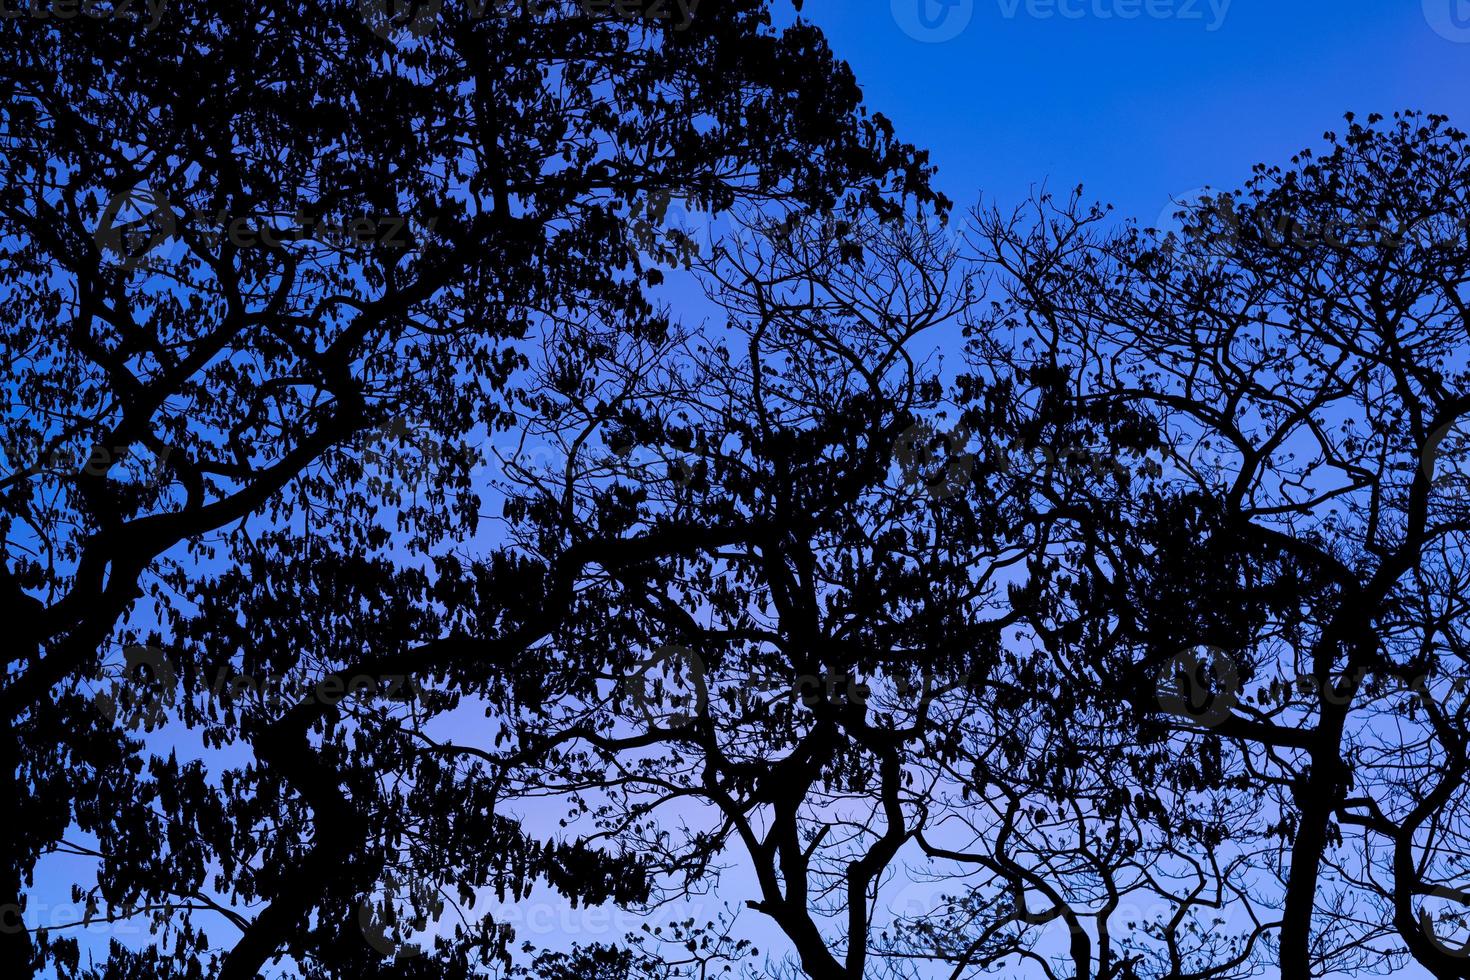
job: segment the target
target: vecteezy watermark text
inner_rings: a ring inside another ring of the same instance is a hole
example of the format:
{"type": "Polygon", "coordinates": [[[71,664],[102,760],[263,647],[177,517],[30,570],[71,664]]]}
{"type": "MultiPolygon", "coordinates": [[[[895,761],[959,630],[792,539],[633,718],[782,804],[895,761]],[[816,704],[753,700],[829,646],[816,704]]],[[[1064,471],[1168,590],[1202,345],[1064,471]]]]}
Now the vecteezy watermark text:
{"type": "MultiPolygon", "coordinates": [[[[1242,662],[1238,654],[1214,647],[1188,648],[1172,658],[1156,672],[1156,702],[1163,713],[1179,716],[1202,728],[1216,728],[1228,721],[1245,699],[1242,662]]],[[[1423,702],[1470,693],[1470,676],[1444,673],[1431,676],[1359,669],[1321,679],[1306,673],[1291,679],[1279,678],[1259,688],[1250,702],[1259,709],[1315,705],[1348,706],[1361,696],[1374,700],[1401,691],[1423,702]]]]}
{"type": "MultiPolygon", "coordinates": [[[[205,678],[207,693],[218,703],[226,705],[254,704],[270,712],[306,702],[335,706],[350,698],[381,699],[400,703],[420,699],[424,694],[412,676],[397,674],[356,674],[330,673],[315,681],[274,677],[258,677],[221,668],[205,678]]],[[[96,707],[107,719],[125,729],[150,731],[162,725],[178,697],[177,686],[179,672],[166,652],[157,647],[136,645],[125,648],[122,675],[110,679],[100,676],[94,680],[103,682],[92,696],[96,707]]]]}
{"type": "MultiPolygon", "coordinates": [[[[634,670],[617,683],[617,693],[652,723],[665,717],[675,727],[691,724],[709,709],[711,680],[705,661],[697,652],[683,646],[664,645],[649,660],[636,664],[634,670]],[[658,679],[658,674],[677,679],[689,694],[676,693],[658,679]]],[[[743,675],[737,698],[743,701],[771,695],[794,700],[811,709],[823,704],[863,707],[880,695],[872,683],[841,671],[790,677],[758,670],[743,675]]],[[[898,699],[923,705],[968,685],[967,673],[944,682],[926,674],[916,679],[898,674],[886,679],[885,684],[898,699]]]]}
{"type": "MultiPolygon", "coordinates": [[[[232,215],[222,208],[213,212],[181,206],[144,186],[111,197],[104,209],[93,239],[101,250],[119,257],[126,268],[142,266],[165,241],[181,236],[185,229],[199,235],[204,246],[211,251],[225,242],[240,250],[279,249],[290,243],[314,242],[342,249],[364,251],[370,249],[407,250],[415,244],[407,216],[382,213],[362,214],[336,220],[301,209],[286,218],[251,215],[232,215]],[[123,216],[129,212],[137,216],[129,220],[123,216]],[[181,220],[178,211],[188,216],[181,220]]],[[[432,214],[423,221],[426,230],[432,231],[439,219],[432,214]]]]}
{"type": "MultiPolygon", "coordinates": [[[[946,499],[963,493],[975,480],[980,457],[968,447],[974,435],[962,426],[947,431],[928,421],[920,421],[900,434],[893,443],[893,455],[904,483],[921,489],[933,499],[946,499]]],[[[1119,450],[1062,442],[1051,444],[1043,442],[1028,446],[1019,444],[1001,447],[988,469],[995,472],[1026,476],[1041,481],[1072,479],[1125,479],[1131,473],[1119,450]]]]}
{"type": "Polygon", "coordinates": [[[98,20],[122,20],[142,23],[144,31],[150,31],[158,26],[170,0],[0,0],[0,20],[67,21],[83,18],[98,20]]]}
{"type": "MultiPolygon", "coordinates": [[[[445,14],[447,4],[457,4],[452,10],[473,21],[521,12],[534,13],[538,0],[359,0],[359,10],[371,30],[382,38],[402,31],[422,39],[433,32],[445,14]]],[[[692,23],[702,0],[580,0],[578,5],[583,14],[632,22],[644,22],[665,25],[672,31],[685,31],[692,23]]]]}
{"type": "Polygon", "coordinates": [[[997,0],[1002,16],[1010,21],[1022,16],[1037,20],[1062,19],[1129,20],[1145,19],[1203,23],[1207,32],[1214,32],[1222,28],[1233,0],[997,0]]]}
{"type": "Polygon", "coordinates": [[[155,481],[161,475],[173,448],[166,445],[155,451],[135,451],[134,447],[95,444],[85,451],[77,452],[61,446],[28,454],[24,448],[7,446],[0,439],[0,454],[10,468],[9,477],[13,479],[44,474],[66,476],[84,475],[95,477],[121,471],[146,483],[155,481]]]}
{"type": "Polygon", "coordinates": [[[1232,193],[1217,193],[1208,188],[1198,188],[1172,198],[1153,226],[1170,249],[1222,259],[1242,249],[1302,253],[1375,249],[1397,254],[1412,249],[1422,255],[1470,247],[1470,217],[1446,210],[1398,217],[1344,210],[1316,211],[1239,199],[1232,193]]]}

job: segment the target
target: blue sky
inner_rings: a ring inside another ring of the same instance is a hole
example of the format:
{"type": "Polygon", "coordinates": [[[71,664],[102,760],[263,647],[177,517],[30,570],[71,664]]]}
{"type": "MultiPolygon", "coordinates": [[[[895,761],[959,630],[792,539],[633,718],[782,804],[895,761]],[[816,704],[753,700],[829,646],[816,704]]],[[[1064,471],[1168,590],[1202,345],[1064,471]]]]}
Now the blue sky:
{"type": "MultiPolygon", "coordinates": [[[[902,138],[929,149],[940,168],[938,184],[963,210],[983,193],[1003,204],[1015,203],[1042,179],[1059,191],[1084,182],[1089,198],[1116,204],[1119,215],[1155,224],[1176,199],[1206,185],[1229,188],[1243,182],[1256,162],[1283,163],[1301,147],[1318,145],[1323,131],[1341,128],[1343,114],[1414,108],[1443,113],[1470,130],[1470,0],[822,0],[807,0],[802,13],[824,28],[836,53],[851,63],[871,107],[893,119],[902,138]]],[[[33,924],[52,924],[72,917],[45,888],[33,908],[33,924]]],[[[95,939],[117,938],[131,945],[150,941],[127,923],[93,931],[95,939]]],[[[551,931],[605,940],[604,930],[548,919],[551,931]]],[[[738,872],[729,877],[724,895],[737,903],[745,897],[738,872]]],[[[86,860],[71,859],[66,869],[85,877],[86,860]]],[[[70,881],[70,874],[57,874],[46,885],[70,881]]],[[[65,858],[47,866],[58,873],[65,858]]]]}
{"type": "Polygon", "coordinates": [[[1046,178],[1056,191],[1084,182],[1089,198],[1116,204],[1119,214],[1154,223],[1173,197],[1207,185],[1229,187],[1243,183],[1255,162],[1283,162],[1330,129],[1342,129],[1342,115],[1414,108],[1447,114],[1464,129],[1470,122],[1470,0],[848,0],[807,0],[802,13],[824,28],[836,53],[851,64],[872,108],[893,118],[904,139],[930,149],[940,168],[939,184],[963,209],[982,191],[1005,205],[1025,196],[1032,184],[1046,178]],[[930,31],[920,26],[920,4],[927,7],[930,31]]]}

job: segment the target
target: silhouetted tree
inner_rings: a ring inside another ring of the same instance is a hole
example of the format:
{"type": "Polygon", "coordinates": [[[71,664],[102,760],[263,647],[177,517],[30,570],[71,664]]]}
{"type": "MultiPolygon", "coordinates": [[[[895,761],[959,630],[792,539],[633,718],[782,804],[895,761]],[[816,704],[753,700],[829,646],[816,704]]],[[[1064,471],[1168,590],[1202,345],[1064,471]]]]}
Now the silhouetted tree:
{"type": "MultiPolygon", "coordinates": [[[[407,11],[347,3],[226,7],[170,2],[150,29],[122,18],[19,18],[0,22],[0,111],[5,177],[0,189],[0,309],[6,337],[3,609],[12,634],[1,696],[7,836],[0,848],[0,962],[8,975],[29,976],[42,961],[67,975],[249,977],[283,954],[308,976],[375,973],[351,899],[381,874],[389,840],[417,819],[434,847],[462,855],[470,838],[482,852],[462,880],[520,889],[536,873],[585,898],[639,888],[595,864],[578,871],[472,799],[452,811],[451,774],[415,770],[414,791],[391,787],[392,774],[422,760],[386,760],[348,735],[351,712],[329,697],[224,699],[208,690],[219,681],[276,685],[461,669],[456,698],[493,684],[570,606],[569,569],[617,559],[592,544],[552,567],[502,556],[454,566],[446,550],[480,522],[468,438],[517,424],[505,385],[526,360],[522,347],[543,321],[587,320],[633,336],[662,336],[667,321],[643,293],[661,275],[629,229],[628,211],[671,194],[713,211],[747,198],[822,207],[849,196],[881,211],[888,191],[927,196],[925,160],[861,110],[855,81],[807,24],[775,29],[764,2],[712,4],[689,24],[595,14],[573,3],[427,4],[407,11]],[[107,965],[80,965],[74,942],[12,927],[38,858],[61,849],[95,854],[100,877],[76,893],[109,916],[145,912],[173,943],[137,955],[115,945],[107,965]],[[223,768],[199,758],[151,757],[117,717],[201,727],[208,747],[247,746],[253,758],[223,768]],[[124,685],[118,699],[93,697],[91,682],[115,646],[169,647],[166,663],[144,649],[129,662],[152,666],[157,684],[124,685]],[[238,942],[211,943],[191,919],[202,908],[240,931],[238,942]],[[444,601],[476,587],[481,617],[443,613],[444,601]],[[71,827],[98,842],[61,844],[71,827]]],[[[390,966],[394,975],[468,975],[477,945],[437,962],[390,966]]],[[[379,704],[377,718],[426,708],[379,704]]]]}
{"type": "MultiPolygon", "coordinates": [[[[575,385],[542,382],[541,424],[578,450],[570,466],[545,472],[522,468],[517,505],[526,549],[544,550],[546,529],[583,534],[670,524],[739,529],[739,536],[703,543],[634,578],[615,568],[585,581],[577,608],[553,637],[560,657],[580,680],[515,730],[512,742],[534,748],[492,757],[520,794],[566,793],[596,839],[642,854],[660,902],[716,887],[720,860],[732,847],[747,860],[757,883],[749,904],[782,928],[806,977],[861,977],[877,967],[869,934],[886,917],[871,904],[924,820],[935,774],[956,758],[961,727],[996,666],[1006,615],[995,607],[1004,567],[1022,552],[1009,535],[1021,517],[973,492],[980,476],[959,425],[999,436],[1006,396],[958,417],[942,405],[948,386],[924,348],[969,300],[947,236],[918,222],[887,226],[842,213],[824,220],[763,221],[752,236],[728,241],[701,265],[710,295],[729,315],[725,330],[699,334],[656,356],[620,349],[575,385]],[[702,802],[705,816],[674,832],[665,815],[702,802]]],[[[488,760],[484,747],[456,740],[445,752],[488,760]]]]}
{"type": "Polygon", "coordinates": [[[655,447],[669,479],[620,484],[617,455],[531,483],[526,513],[534,527],[585,527],[669,512],[706,527],[770,514],[767,535],[662,564],[667,586],[598,575],[556,641],[589,678],[518,737],[556,748],[556,755],[495,757],[520,773],[521,791],[568,792],[595,836],[651,855],[654,883],[679,894],[702,887],[734,845],[758,876],[752,904],[783,928],[797,954],[783,969],[813,977],[968,975],[1029,964],[1046,977],[1211,977],[1394,972],[1411,957],[1439,977],[1466,975],[1445,904],[1462,903],[1465,685],[1460,642],[1463,415],[1466,156],[1464,137],[1437,119],[1406,115],[1385,126],[1355,124],[1319,158],[1305,153],[1290,172],[1263,168],[1245,190],[1188,209],[1184,234],[1108,230],[1106,212],[1042,197],[1033,213],[977,212],[970,234],[989,303],[944,300],[955,259],[893,246],[915,229],[872,237],[850,226],[777,235],[755,259],[733,251],[707,269],[736,333],[636,360],[565,399],[549,395],[542,415],[590,453],[600,429],[620,429],[610,446],[655,447]],[[955,378],[906,374],[908,329],[959,307],[968,313],[971,372],[955,378]],[[943,888],[884,924],[883,872],[939,877],[943,888]],[[694,799],[710,806],[702,826],[657,818],[694,799]],[[916,679],[962,676],[964,683],[926,698],[916,679]],[[953,421],[914,431],[943,401],[953,421]]]}
{"type": "MultiPolygon", "coordinates": [[[[713,527],[755,521],[750,538],[662,564],[663,587],[609,572],[555,637],[588,680],[563,694],[562,707],[516,736],[555,754],[501,754],[525,793],[565,792],[602,838],[656,858],[649,870],[667,897],[714,887],[721,859],[732,847],[749,862],[759,890],[749,903],[779,925],[796,949],[796,962],[767,968],[816,978],[972,976],[1031,960],[1050,974],[1056,956],[1078,977],[1248,976],[1259,961],[1264,924],[1224,937],[1207,912],[1248,891],[1234,874],[1246,858],[1209,858],[1237,817],[1166,745],[1138,746],[1134,728],[1075,689],[1064,654],[1077,622],[1049,629],[1051,590],[1075,582],[1058,528],[1076,498],[1126,500],[1159,475],[1158,431],[1131,411],[1070,401],[1060,372],[1007,357],[965,376],[946,375],[923,352],[974,303],[969,279],[943,229],[834,221],[768,225],[756,239],[731,243],[704,265],[711,297],[725,306],[733,334],[692,338],[683,353],[615,357],[605,376],[544,400],[544,425],[587,454],[580,466],[521,476],[530,526],[594,528],[607,519],[649,521],[662,514],[713,527]],[[708,805],[707,820],[671,835],[668,816],[694,799],[708,805]],[[1038,940],[1053,920],[1069,927],[1058,952],[1038,940]],[[915,892],[903,879],[914,874],[945,883],[915,892]]],[[[480,747],[457,745],[450,750],[483,759],[480,747]]]]}
{"type": "MultiPolygon", "coordinates": [[[[1102,413],[1125,406],[1151,420],[1160,437],[1159,476],[1125,497],[1082,485],[1053,511],[1058,533],[1051,545],[1069,575],[1050,579],[1045,622],[1069,695],[1168,745],[1232,809],[1193,854],[1229,856],[1232,879],[1264,902],[1280,897],[1269,937],[1283,977],[1395,971],[1410,957],[1437,977],[1470,977],[1470,963],[1437,915],[1460,896],[1466,867],[1464,568],[1466,521],[1462,421],[1470,407],[1466,363],[1470,147],[1443,118],[1405,114],[1349,124],[1320,154],[1304,150],[1289,169],[1262,167],[1240,193],[1209,195],[1183,210],[1184,231],[1107,233],[1098,212],[1045,200],[1034,220],[987,211],[977,217],[975,243],[1004,286],[995,306],[974,324],[981,360],[1041,363],[1059,379],[1064,403],[1102,413]]],[[[1239,923],[1252,899],[1236,893],[1218,913],[1239,923]]],[[[1141,771],[1128,792],[1155,795],[1141,771]]],[[[1200,975],[1176,963],[1164,976],[1200,975]]],[[[1193,814],[1210,828],[1215,811],[1193,814]]]]}
{"type": "Polygon", "coordinates": [[[5,356],[0,603],[13,637],[0,690],[7,838],[0,846],[0,962],[11,976],[114,977],[676,977],[737,971],[758,953],[726,917],[560,950],[523,942],[485,906],[550,890],[568,901],[656,911],[715,888],[734,854],[754,876],[748,908],[776,924],[796,953],[765,971],[826,980],[1029,971],[1055,978],[1206,980],[1395,972],[1412,960],[1439,978],[1470,978],[1463,936],[1467,857],[1466,471],[1470,406],[1470,142],[1439,116],[1374,117],[1233,191],[1186,203],[1182,232],[1110,227],[1107,211],[1044,195],[1012,214],[976,209],[963,247],[946,228],[925,157],[863,111],[852,75],[800,19],[778,27],[766,2],[642,6],[549,0],[294,5],[159,7],[155,21],[40,15],[0,22],[0,300],[5,356]],[[86,920],[143,918],[157,941],[92,960],[71,937],[15,926],[42,859],[89,857],[97,876],[73,885],[86,920]],[[721,324],[678,323],[648,290],[682,264],[726,317],[721,324]],[[738,234],[700,248],[666,223],[680,201],[697,214],[740,213],[738,234]],[[959,334],[964,365],[937,356],[959,334]]]}

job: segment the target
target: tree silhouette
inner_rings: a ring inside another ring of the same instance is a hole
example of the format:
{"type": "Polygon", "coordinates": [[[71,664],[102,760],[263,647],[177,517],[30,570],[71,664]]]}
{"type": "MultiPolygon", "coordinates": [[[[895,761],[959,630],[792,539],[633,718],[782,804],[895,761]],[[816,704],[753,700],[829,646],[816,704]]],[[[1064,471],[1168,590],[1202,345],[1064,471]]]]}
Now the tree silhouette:
{"type": "Polygon", "coordinates": [[[851,222],[791,229],[718,255],[705,271],[734,335],[692,337],[683,353],[615,357],[606,375],[546,401],[542,415],[590,452],[604,428],[612,445],[686,457],[684,478],[626,484],[593,463],[526,480],[527,548],[543,547],[546,529],[700,515],[700,527],[771,516],[751,539],[662,563],[663,587],[613,572],[592,579],[557,643],[587,677],[524,736],[555,754],[499,756],[526,792],[565,792],[594,838],[651,856],[655,887],[677,895],[709,887],[725,855],[738,853],[757,879],[751,905],[783,929],[796,957],[765,969],[813,977],[969,975],[1013,967],[1059,977],[1247,977],[1274,966],[1290,976],[1395,972],[1412,959],[1438,976],[1463,977],[1466,961],[1453,935],[1463,861],[1461,807],[1465,688],[1457,630],[1461,380],[1464,138],[1439,119],[1410,115],[1358,125],[1290,172],[1263,168],[1242,193],[1212,198],[1186,215],[1184,235],[1106,230],[1106,212],[1043,197],[1030,215],[977,211],[966,237],[990,303],[972,302],[950,252],[902,242],[916,227],[876,232],[851,222]],[[903,341],[956,308],[967,312],[969,374],[908,373],[903,341]],[[898,913],[882,901],[914,870],[939,883],[898,913]],[[658,818],[692,799],[705,802],[706,824],[658,818]]]}
{"type": "MultiPolygon", "coordinates": [[[[22,928],[0,931],[0,962],[16,977],[44,967],[75,975],[249,975],[285,953],[308,975],[374,974],[349,893],[367,890],[385,863],[373,806],[402,802],[371,779],[376,758],[355,758],[332,686],[338,672],[407,675],[474,659],[486,684],[565,611],[565,572],[503,558],[427,574],[478,521],[470,437],[517,424],[506,388],[542,318],[605,323],[636,337],[668,329],[643,290],[660,272],[636,244],[625,215],[648,196],[674,193],[714,212],[746,199],[819,207],[848,196],[882,210],[887,193],[929,198],[925,159],[861,109],[855,81],[810,25],[773,28],[765,3],[724,3],[686,24],[593,15],[574,3],[442,5],[413,10],[274,2],[248,9],[172,3],[149,29],[121,17],[3,21],[4,238],[0,260],[6,363],[4,608],[14,634],[2,691],[8,835],[0,850],[0,902],[14,922],[38,858],[59,849],[70,827],[97,839],[98,880],[77,893],[114,913],[142,910],[176,943],[138,955],[115,945],[106,965],[80,964],[75,942],[22,928]],[[149,755],[90,693],[109,648],[119,643],[168,648],[181,706],[176,718],[217,748],[249,747],[230,767],[149,755]],[[426,608],[474,579],[513,602],[519,622],[451,620],[426,608]],[[201,908],[241,931],[239,940],[215,946],[191,922],[201,908]],[[222,685],[289,693],[217,704],[222,685]],[[292,702],[306,677],[327,682],[328,694],[292,702]],[[344,602],[380,604],[364,618],[344,602]]],[[[467,876],[513,883],[545,870],[569,893],[606,894],[595,867],[582,879],[509,823],[484,815],[431,830],[445,848],[472,832],[491,851],[467,876]]],[[[464,951],[442,964],[392,968],[442,976],[475,970],[464,951]]],[[[593,547],[567,565],[606,557],[593,547]]]]}
{"type": "Polygon", "coordinates": [[[1469,978],[1467,848],[1466,466],[1470,420],[1470,141],[1440,116],[1369,117],[1236,189],[1182,202],[1178,231],[1132,227],[1073,193],[951,223],[924,152],[898,140],[814,27],[763,2],[383,1],[220,9],[190,1],[125,14],[0,20],[0,317],[5,333],[0,605],[13,636],[0,689],[7,837],[0,844],[0,963],[8,976],[388,978],[981,977],[1190,980],[1392,974],[1412,964],[1439,978],[1469,978]],[[590,942],[521,935],[497,908],[545,899],[635,912],[647,928],[590,942]],[[41,922],[25,907],[52,857],[86,860],[71,889],[82,923],[41,922]],[[73,926],[138,920],[149,943],[84,949],[73,926]],[[673,276],[703,289],[717,321],[667,309],[653,289],[673,276]],[[787,944],[753,943],[748,921],[787,944]],[[732,231],[695,240],[720,215],[732,231]]]}
{"type": "MultiPolygon", "coordinates": [[[[974,327],[993,349],[1001,332],[1057,368],[1069,403],[1104,415],[1126,406],[1149,418],[1161,436],[1160,476],[1128,499],[1081,488],[1056,511],[1073,575],[1047,604],[1059,654],[1085,701],[1164,729],[1181,762],[1236,806],[1212,835],[1252,861],[1233,875],[1281,903],[1270,937],[1283,976],[1395,971],[1411,958],[1436,977],[1465,977],[1470,962],[1432,928],[1464,871],[1465,654],[1460,637],[1464,522],[1460,421],[1470,404],[1465,392],[1466,142],[1443,118],[1410,113],[1349,124],[1320,154],[1304,150],[1289,169],[1262,167],[1240,193],[1212,195],[1184,211],[1184,233],[1101,233],[1099,213],[1044,200],[1034,222],[992,212],[978,216],[976,236],[983,257],[1006,272],[1005,298],[974,327]],[[1194,718],[1169,717],[1148,678],[1162,669],[1200,707],[1194,718]],[[1213,668],[1180,676],[1180,653],[1218,650],[1213,668]]],[[[1133,792],[1154,793],[1141,778],[1133,792]]]]}

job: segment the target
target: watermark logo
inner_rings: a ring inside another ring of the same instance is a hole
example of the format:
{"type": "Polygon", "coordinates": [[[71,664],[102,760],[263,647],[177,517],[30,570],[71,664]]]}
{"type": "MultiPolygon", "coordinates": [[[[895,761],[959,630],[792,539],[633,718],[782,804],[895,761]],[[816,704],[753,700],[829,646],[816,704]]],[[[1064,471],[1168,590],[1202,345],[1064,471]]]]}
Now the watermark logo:
{"type": "Polygon", "coordinates": [[[100,444],[95,444],[91,448],[85,461],[80,467],[82,472],[90,476],[103,476],[121,469],[138,477],[141,482],[151,484],[157,482],[165,468],[174,447],[166,445],[151,453],[151,463],[146,454],[130,452],[129,447],[119,446],[110,449],[100,444]]]}
{"type": "Polygon", "coordinates": [[[1411,252],[1414,256],[1424,258],[1454,258],[1470,243],[1470,220],[1462,213],[1457,213],[1453,210],[1441,210],[1432,212],[1405,223],[1402,232],[1383,234],[1384,243],[1401,252],[1411,252]]]}
{"type": "Polygon", "coordinates": [[[975,456],[966,449],[971,434],[962,427],[946,432],[928,422],[921,421],[905,430],[895,441],[894,452],[906,485],[921,487],[932,499],[944,499],[963,493],[970,483],[975,467],[975,456]]]}
{"type": "Polygon", "coordinates": [[[1301,672],[1294,677],[1281,676],[1258,688],[1253,697],[1255,704],[1274,707],[1328,705],[1342,707],[1351,705],[1360,697],[1376,700],[1406,694],[1416,701],[1426,703],[1449,697],[1463,696],[1470,688],[1470,677],[1448,673],[1426,674],[1395,670],[1374,672],[1363,666],[1351,671],[1321,677],[1301,672]]]}
{"type": "Polygon", "coordinates": [[[409,938],[415,934],[424,935],[443,912],[446,904],[436,885],[406,869],[385,868],[380,885],[360,901],[358,908],[358,923],[364,937],[370,946],[386,957],[396,961],[409,959],[422,955],[424,950],[409,938]]]}
{"type": "MultiPolygon", "coordinates": [[[[1170,197],[1169,201],[1150,227],[1164,241],[1166,250],[1173,251],[1183,247],[1218,240],[1219,232],[1208,227],[1211,222],[1223,220],[1227,227],[1234,227],[1232,218],[1223,216],[1232,210],[1233,199],[1227,194],[1220,194],[1208,187],[1198,187],[1170,197]]],[[[1227,241],[1234,238],[1230,235],[1225,235],[1227,241]]]]}
{"type": "Polygon", "coordinates": [[[1446,39],[1456,43],[1470,43],[1470,0],[1423,0],[1423,10],[1426,21],[1435,32],[1446,39]]]}
{"type": "Polygon", "coordinates": [[[419,38],[425,37],[436,28],[443,6],[443,0],[359,0],[359,11],[371,31],[384,39],[400,31],[405,31],[419,38]]]}
{"type": "Polygon", "coordinates": [[[1201,647],[1205,657],[1201,657],[1194,647],[1180,652],[1161,668],[1157,675],[1157,703],[1164,712],[1182,717],[1203,728],[1215,728],[1227,721],[1238,703],[1241,690],[1239,673],[1234,657],[1227,651],[1214,647],[1201,647]]]}
{"type": "MultiPolygon", "coordinates": [[[[1436,920],[1425,907],[1420,913],[1420,928],[1431,944],[1446,956],[1462,959],[1470,959],[1470,939],[1459,945],[1453,944],[1441,936],[1438,925],[1448,924],[1455,928],[1463,930],[1470,926],[1470,915],[1462,911],[1443,912],[1436,920]]],[[[1445,899],[1464,907],[1470,907],[1470,893],[1441,886],[1433,889],[1427,894],[1431,898],[1445,899]]]]}
{"type": "Polygon", "coordinates": [[[654,258],[688,267],[697,259],[713,258],[718,240],[736,234],[728,221],[710,212],[700,209],[669,191],[657,191],[631,201],[627,221],[628,241],[641,252],[654,258]]]}
{"type": "Polygon", "coordinates": [[[126,730],[151,732],[166,720],[168,709],[175,701],[175,670],[164,651],[156,647],[135,645],[124,648],[124,664],[122,676],[101,687],[94,695],[94,703],[103,716],[126,730]]]}
{"type": "Polygon", "coordinates": [[[658,650],[651,659],[643,663],[629,676],[619,681],[619,690],[651,725],[666,719],[671,727],[682,727],[693,723],[697,715],[708,708],[708,695],[705,663],[697,653],[684,646],[666,645],[658,650]],[[680,678],[690,686],[691,693],[670,695],[665,689],[664,682],[652,676],[656,670],[672,679],[680,678]],[[665,713],[665,704],[674,709],[665,713]]]}
{"type": "MultiPolygon", "coordinates": [[[[699,458],[684,454],[691,452],[692,441],[673,446],[678,452],[655,456],[635,456],[636,445],[629,443],[612,447],[611,452],[596,459],[594,470],[597,476],[626,480],[636,483],[646,483],[663,480],[678,491],[695,491],[700,481],[703,465],[699,458]]],[[[541,457],[545,462],[526,464],[526,470],[536,466],[540,471],[565,472],[567,459],[556,453],[546,453],[541,457]]]]}
{"type": "Polygon", "coordinates": [[[167,198],[144,185],[110,198],[104,210],[93,238],[100,250],[117,255],[124,270],[139,268],[158,246],[176,234],[178,225],[177,219],[167,198]]]}
{"type": "Polygon", "coordinates": [[[367,430],[360,436],[361,455],[389,466],[397,465],[426,466],[438,462],[445,454],[444,446],[429,428],[413,424],[406,417],[398,416],[375,428],[367,430]]]}
{"type": "Polygon", "coordinates": [[[894,21],[909,37],[924,43],[940,43],[952,40],[957,37],[969,26],[974,14],[974,0],[891,0],[891,10],[894,21]]]}
{"type": "Polygon", "coordinates": [[[1438,427],[1425,442],[1420,461],[1421,470],[1432,486],[1439,487],[1452,482],[1463,481],[1466,475],[1465,466],[1470,457],[1470,441],[1461,427],[1465,420],[1457,419],[1438,427]]]}

